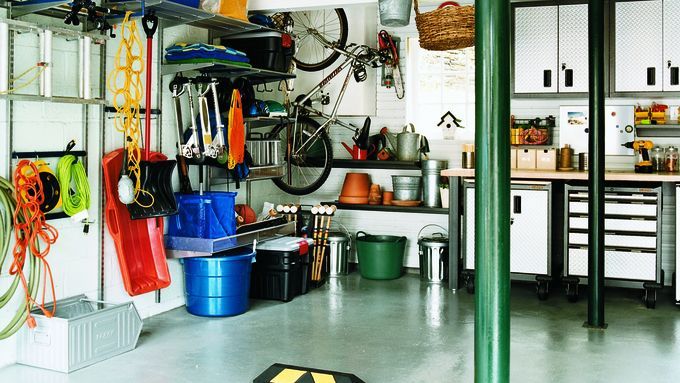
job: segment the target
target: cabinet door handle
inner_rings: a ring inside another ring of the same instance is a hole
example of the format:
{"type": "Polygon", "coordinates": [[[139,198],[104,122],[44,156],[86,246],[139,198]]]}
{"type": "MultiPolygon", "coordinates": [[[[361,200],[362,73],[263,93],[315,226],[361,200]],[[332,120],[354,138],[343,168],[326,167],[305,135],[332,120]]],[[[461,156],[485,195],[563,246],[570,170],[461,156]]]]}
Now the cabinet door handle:
{"type": "Polygon", "coordinates": [[[656,85],[656,68],[654,67],[648,67],[647,70],[647,84],[648,86],[652,86],[656,85]]]}
{"type": "Polygon", "coordinates": [[[670,70],[670,85],[671,85],[675,86],[680,85],[680,68],[676,66],[677,67],[671,67],[670,70]]]}
{"type": "Polygon", "coordinates": [[[513,213],[516,214],[521,214],[521,209],[522,211],[521,204],[522,204],[521,200],[521,196],[513,196],[513,213]]]}
{"type": "Polygon", "coordinates": [[[549,88],[552,86],[552,71],[550,70],[544,70],[543,75],[543,79],[544,87],[549,88]]]}
{"type": "Polygon", "coordinates": [[[573,87],[573,69],[566,69],[565,72],[565,87],[573,87]]]}

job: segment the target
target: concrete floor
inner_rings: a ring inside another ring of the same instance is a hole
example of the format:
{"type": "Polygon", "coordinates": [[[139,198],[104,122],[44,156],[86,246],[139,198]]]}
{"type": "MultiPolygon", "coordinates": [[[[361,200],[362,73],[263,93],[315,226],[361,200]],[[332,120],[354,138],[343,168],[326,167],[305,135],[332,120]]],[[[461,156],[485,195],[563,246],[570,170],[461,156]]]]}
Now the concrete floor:
{"type": "MultiPolygon", "coordinates": [[[[249,382],[274,362],[351,372],[370,383],[473,382],[473,359],[474,297],[463,291],[455,294],[441,287],[422,284],[415,275],[407,275],[396,281],[371,281],[362,279],[355,273],[349,276],[333,280],[325,286],[289,303],[253,301],[250,311],[234,318],[212,319],[193,317],[182,308],[145,320],[143,333],[136,350],[67,375],[18,365],[0,370],[0,382],[221,382],[234,383],[249,382]]],[[[607,331],[582,329],[587,305],[584,299],[573,305],[557,290],[547,302],[537,301],[531,285],[512,285],[512,314],[511,376],[513,382],[675,382],[680,374],[680,312],[672,305],[670,295],[660,295],[656,310],[647,310],[639,301],[640,292],[635,290],[607,290],[607,331]]]]}

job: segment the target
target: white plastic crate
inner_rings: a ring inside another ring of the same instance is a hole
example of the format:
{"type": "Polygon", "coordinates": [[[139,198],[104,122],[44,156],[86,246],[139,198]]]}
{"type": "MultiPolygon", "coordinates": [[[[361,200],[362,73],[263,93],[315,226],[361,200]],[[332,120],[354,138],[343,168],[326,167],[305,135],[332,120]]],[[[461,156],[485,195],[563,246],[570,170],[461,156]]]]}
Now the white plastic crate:
{"type": "MultiPolygon", "coordinates": [[[[32,312],[37,324],[37,328],[29,329],[26,325],[20,332],[18,342],[17,363],[68,373],[134,349],[142,329],[142,320],[132,302],[119,304],[103,303],[88,300],[85,294],[57,301],[56,314],[53,318],[47,318],[39,309],[32,312]]],[[[48,311],[52,309],[52,303],[47,306],[48,311]]]]}

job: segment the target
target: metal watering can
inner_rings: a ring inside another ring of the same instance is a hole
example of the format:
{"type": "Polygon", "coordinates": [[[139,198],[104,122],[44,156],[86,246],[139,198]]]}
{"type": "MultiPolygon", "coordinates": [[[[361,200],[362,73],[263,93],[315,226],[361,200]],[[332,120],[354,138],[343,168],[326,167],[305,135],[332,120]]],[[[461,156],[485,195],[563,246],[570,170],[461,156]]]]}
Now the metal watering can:
{"type": "Polygon", "coordinates": [[[421,153],[427,159],[426,153],[430,152],[429,143],[426,137],[420,134],[415,132],[415,128],[413,124],[409,124],[403,127],[402,132],[397,135],[397,159],[400,161],[410,161],[415,162],[421,160],[421,153]]]}

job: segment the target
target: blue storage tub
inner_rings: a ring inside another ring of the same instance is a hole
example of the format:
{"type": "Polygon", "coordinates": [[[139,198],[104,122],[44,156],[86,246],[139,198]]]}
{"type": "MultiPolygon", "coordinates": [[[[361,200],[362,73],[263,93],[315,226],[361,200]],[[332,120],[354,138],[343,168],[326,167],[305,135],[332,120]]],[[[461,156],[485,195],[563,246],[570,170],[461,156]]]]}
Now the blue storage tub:
{"type": "Polygon", "coordinates": [[[251,268],[255,258],[255,254],[250,247],[219,256],[200,258],[188,258],[183,260],[185,277],[186,308],[189,313],[199,316],[218,317],[238,315],[247,311],[249,306],[249,295],[251,268]]]}
{"type": "Polygon", "coordinates": [[[169,0],[172,2],[184,5],[190,7],[195,8],[199,8],[200,4],[200,0],[169,0]]]}
{"type": "Polygon", "coordinates": [[[203,195],[195,194],[175,194],[178,205],[178,214],[168,218],[168,235],[178,237],[204,238],[209,239],[222,238],[236,234],[235,201],[237,193],[233,192],[204,192],[203,195]]]}

